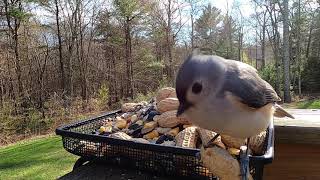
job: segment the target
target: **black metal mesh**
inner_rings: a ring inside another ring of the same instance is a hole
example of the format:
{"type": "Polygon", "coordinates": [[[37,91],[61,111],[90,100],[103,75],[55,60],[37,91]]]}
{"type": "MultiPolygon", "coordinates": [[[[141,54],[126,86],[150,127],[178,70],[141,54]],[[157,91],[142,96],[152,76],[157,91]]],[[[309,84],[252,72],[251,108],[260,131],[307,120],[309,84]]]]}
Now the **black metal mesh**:
{"type": "MultiPolygon", "coordinates": [[[[166,147],[158,145],[138,143],[129,141],[115,139],[103,136],[92,134],[92,131],[94,131],[101,126],[107,117],[115,116],[116,114],[112,113],[67,126],[60,129],[58,128],[56,132],[62,136],[63,145],[65,149],[71,153],[93,160],[100,160],[119,165],[124,166],[138,168],[136,169],[150,171],[159,175],[171,175],[186,176],[198,179],[216,179],[201,163],[196,155],[200,150],[189,149],[178,147],[166,147]]],[[[264,162],[257,160],[251,161],[252,157],[250,160],[251,170],[255,179],[261,179],[262,177],[261,171],[263,170],[264,162]]]]}

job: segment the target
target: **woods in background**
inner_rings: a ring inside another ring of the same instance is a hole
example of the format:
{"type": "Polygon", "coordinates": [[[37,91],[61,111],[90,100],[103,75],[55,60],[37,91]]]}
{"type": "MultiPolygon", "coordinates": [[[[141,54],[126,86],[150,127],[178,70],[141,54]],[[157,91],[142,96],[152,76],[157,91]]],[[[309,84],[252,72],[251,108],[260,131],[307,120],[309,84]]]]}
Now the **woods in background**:
{"type": "Polygon", "coordinates": [[[69,115],[72,108],[91,111],[94,102],[103,108],[110,107],[122,101],[128,101],[148,94],[165,85],[174,86],[175,76],[180,64],[193,50],[197,49],[206,54],[213,54],[245,62],[257,68],[262,76],[272,85],[285,102],[291,102],[292,96],[320,92],[320,0],[268,0],[234,1],[223,10],[215,7],[206,0],[109,0],[101,1],[79,0],[2,0],[0,6],[0,115],[3,119],[0,130],[1,134],[8,131],[28,133],[38,127],[54,122],[57,114],[69,115]],[[243,16],[243,4],[251,7],[253,13],[249,16],[243,16]]]}

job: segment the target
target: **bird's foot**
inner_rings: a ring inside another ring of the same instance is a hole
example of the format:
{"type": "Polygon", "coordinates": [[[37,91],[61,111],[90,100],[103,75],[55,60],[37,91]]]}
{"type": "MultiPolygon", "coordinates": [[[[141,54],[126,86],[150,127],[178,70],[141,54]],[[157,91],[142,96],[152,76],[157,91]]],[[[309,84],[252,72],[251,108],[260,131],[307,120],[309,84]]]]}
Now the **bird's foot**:
{"type": "Polygon", "coordinates": [[[204,148],[210,148],[215,146],[217,145],[213,142],[219,137],[220,134],[216,134],[205,146],[204,144],[204,148]]]}

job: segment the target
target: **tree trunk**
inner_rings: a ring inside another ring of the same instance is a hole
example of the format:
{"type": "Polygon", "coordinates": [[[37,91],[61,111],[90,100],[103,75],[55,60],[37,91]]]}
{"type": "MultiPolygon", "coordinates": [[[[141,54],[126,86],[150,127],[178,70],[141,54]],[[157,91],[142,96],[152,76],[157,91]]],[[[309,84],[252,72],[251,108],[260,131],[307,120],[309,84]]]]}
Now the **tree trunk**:
{"type": "MultiPolygon", "coordinates": [[[[84,35],[83,30],[84,32],[82,21],[82,16],[81,18],[83,8],[79,8],[79,6],[83,6],[82,5],[81,1],[77,1],[78,5],[77,18],[75,23],[77,24],[79,33],[77,45],[78,56],[78,60],[80,65],[80,71],[81,87],[82,107],[84,109],[86,108],[87,104],[88,97],[87,90],[87,63],[89,58],[88,54],[85,59],[84,55],[85,51],[84,46],[84,35]]],[[[88,39],[89,43],[88,45],[87,54],[91,53],[90,52],[91,40],[92,35],[90,35],[90,39],[88,39]]]]}
{"type": "Polygon", "coordinates": [[[46,69],[47,61],[50,54],[49,49],[49,45],[47,40],[45,37],[46,43],[46,51],[44,59],[44,62],[42,66],[41,65],[41,61],[39,58],[39,64],[40,72],[39,76],[38,81],[40,87],[39,100],[40,106],[40,110],[42,114],[42,118],[45,118],[44,103],[45,100],[43,96],[44,94],[44,76],[46,69]]]}
{"type": "MultiPolygon", "coordinates": [[[[9,80],[7,91],[9,95],[10,100],[12,100],[14,105],[14,113],[11,114],[17,115],[18,113],[16,97],[16,95],[13,87],[14,87],[13,81],[13,76],[10,70],[11,68],[10,64],[11,65],[12,64],[11,62],[9,48],[8,48],[6,52],[6,56],[7,64],[6,62],[7,67],[5,67],[9,70],[8,72],[8,76],[9,80]]],[[[8,36],[7,41],[8,39],[10,45],[12,38],[11,36],[13,35],[11,33],[7,33],[8,36]]],[[[8,25],[10,22],[11,21],[8,21],[8,25]]],[[[7,6],[4,7],[7,8],[7,6]]],[[[7,10],[6,11],[7,13],[7,10]]],[[[10,26],[9,27],[10,29],[10,26]]]]}
{"type": "Polygon", "coordinates": [[[126,63],[126,95],[124,96],[129,97],[130,95],[130,78],[131,80],[130,75],[130,58],[129,60],[130,56],[129,46],[128,43],[129,45],[128,37],[129,39],[128,31],[129,27],[128,22],[126,22],[125,33],[125,41],[126,45],[125,43],[126,63]]]}
{"type": "MultiPolygon", "coordinates": [[[[61,88],[64,92],[66,90],[65,83],[66,79],[65,81],[64,65],[64,61],[62,55],[62,43],[60,27],[59,12],[59,7],[58,0],[55,0],[55,17],[57,29],[58,46],[59,54],[59,62],[60,66],[61,80],[60,79],[61,84],[61,88]]],[[[62,97],[65,99],[65,96],[62,97]]]]}
{"type": "Polygon", "coordinates": [[[10,16],[10,12],[12,8],[17,8],[18,11],[22,11],[22,2],[19,0],[13,2],[13,1],[8,2],[8,0],[4,0],[4,7],[6,20],[8,28],[9,42],[9,46],[12,47],[13,45],[14,57],[15,73],[16,73],[18,88],[18,95],[15,95],[14,87],[13,82],[13,80],[10,74],[10,89],[14,103],[15,109],[15,113],[18,114],[18,106],[17,102],[22,102],[24,97],[23,92],[23,86],[21,76],[22,74],[20,61],[19,42],[19,33],[18,33],[20,26],[20,19],[16,17],[12,17],[10,16]],[[14,23],[14,28],[12,24],[12,23],[14,23]]]}
{"type": "Polygon", "coordinates": [[[289,44],[289,15],[288,0],[284,0],[283,3],[283,45],[283,54],[284,72],[284,102],[289,103],[291,102],[290,85],[290,63],[289,44]]]}
{"type": "Polygon", "coordinates": [[[130,62],[129,60],[130,64],[130,96],[132,100],[134,97],[134,87],[133,72],[133,65],[132,50],[132,45],[131,30],[131,26],[130,24],[128,32],[129,34],[129,39],[128,37],[129,45],[129,55],[130,59],[129,57],[130,62]]]}
{"type": "Polygon", "coordinates": [[[39,76],[38,81],[39,87],[40,85],[39,92],[39,108],[42,114],[42,118],[45,118],[44,105],[44,100],[43,96],[44,88],[43,75],[42,72],[39,76]]]}
{"type": "Polygon", "coordinates": [[[78,34],[79,30],[79,20],[78,13],[80,9],[80,2],[78,1],[76,1],[75,8],[73,12],[72,11],[72,16],[69,23],[70,23],[71,38],[68,43],[68,52],[65,59],[65,65],[64,69],[65,73],[65,85],[66,89],[65,93],[66,99],[65,106],[68,107],[72,104],[71,103],[73,95],[73,62],[74,48],[77,42],[78,34]]]}
{"type": "Polygon", "coordinates": [[[259,27],[256,27],[256,36],[255,40],[256,38],[255,49],[255,64],[257,70],[258,68],[258,35],[257,28],[259,27]]]}
{"type": "Polygon", "coordinates": [[[131,21],[129,17],[126,18],[125,27],[125,42],[126,60],[126,72],[127,78],[126,76],[127,81],[126,96],[131,98],[132,100],[133,98],[133,76],[133,69],[132,65],[133,65],[132,59],[132,55],[131,50],[132,52],[131,37],[131,29],[130,25],[131,21]]]}
{"type": "Polygon", "coordinates": [[[112,54],[113,54],[112,58],[112,62],[111,66],[112,70],[112,76],[113,74],[112,80],[114,95],[114,102],[118,102],[119,101],[117,87],[117,79],[118,75],[117,77],[116,66],[116,58],[114,57],[114,53],[115,55],[113,48],[112,50],[112,54]]]}
{"type": "Polygon", "coordinates": [[[3,101],[4,91],[3,93],[4,89],[3,87],[4,87],[3,79],[1,76],[0,81],[0,109],[4,108],[3,107],[3,101]]]}
{"type": "Polygon", "coordinates": [[[309,54],[310,50],[310,47],[312,39],[312,32],[314,27],[313,22],[314,24],[314,16],[312,16],[312,18],[309,31],[308,40],[306,50],[306,59],[308,59],[310,52],[309,54]]]}
{"type": "Polygon", "coordinates": [[[194,21],[193,12],[191,12],[190,16],[191,14],[191,49],[193,52],[194,48],[194,21]]]}
{"type": "Polygon", "coordinates": [[[174,84],[173,75],[172,52],[172,37],[171,33],[172,29],[171,24],[172,23],[171,20],[172,16],[171,7],[171,0],[168,0],[167,18],[166,36],[166,40],[167,48],[166,46],[167,56],[167,61],[166,66],[167,74],[169,81],[171,84],[172,85],[174,84]]]}
{"type": "Polygon", "coordinates": [[[243,39],[242,35],[243,37],[242,31],[242,27],[240,27],[239,38],[238,53],[238,59],[241,63],[242,59],[241,56],[242,58],[242,37],[243,39]]]}
{"type": "MultiPolygon", "coordinates": [[[[9,95],[12,100],[13,100],[14,104],[14,115],[17,115],[18,113],[18,107],[17,103],[16,96],[14,89],[13,79],[12,78],[12,74],[10,72],[9,70],[9,73],[9,95]]],[[[10,66],[8,62],[7,67],[9,69],[10,69],[10,66]]],[[[9,59],[9,55],[8,58],[6,59],[9,59]]]]}
{"type": "Polygon", "coordinates": [[[18,33],[20,26],[20,20],[16,17],[13,18],[14,28],[12,25],[12,17],[9,15],[10,13],[11,8],[16,8],[19,10],[17,11],[22,11],[22,5],[20,0],[14,2],[10,1],[10,5],[8,1],[9,0],[4,0],[5,12],[7,25],[9,29],[9,34],[13,41],[13,47],[15,59],[15,71],[17,76],[18,90],[18,98],[19,98],[23,97],[23,87],[21,77],[22,72],[21,71],[19,45],[19,33],[18,33]],[[18,5],[18,7],[15,6],[18,5]]]}
{"type": "Polygon", "coordinates": [[[124,81],[123,75],[122,71],[120,74],[119,72],[120,78],[120,98],[121,100],[124,96],[124,86],[125,88],[124,84],[123,80],[124,81]]]}
{"type": "Polygon", "coordinates": [[[275,62],[274,64],[276,73],[275,88],[276,93],[280,96],[280,82],[281,78],[280,73],[281,69],[280,68],[280,56],[279,52],[280,44],[280,34],[278,30],[278,23],[277,16],[275,8],[275,4],[272,4],[271,1],[269,6],[265,6],[269,14],[272,25],[272,34],[271,36],[267,28],[266,30],[269,39],[273,41],[271,41],[272,48],[274,55],[275,62]]]}
{"type": "Polygon", "coordinates": [[[264,13],[263,20],[262,31],[262,35],[261,50],[261,56],[262,66],[260,67],[264,68],[266,64],[265,55],[265,43],[266,27],[266,10],[264,13]]]}
{"type": "Polygon", "coordinates": [[[298,0],[298,17],[297,38],[297,48],[298,54],[297,54],[298,70],[298,93],[300,97],[301,95],[301,63],[302,65],[301,60],[301,45],[300,47],[301,39],[300,29],[301,23],[301,4],[300,0],[298,0]]]}
{"type": "Polygon", "coordinates": [[[23,87],[21,77],[22,72],[21,71],[20,61],[19,46],[18,31],[19,27],[17,22],[16,21],[18,20],[15,20],[15,28],[13,36],[14,36],[14,48],[15,58],[16,72],[18,83],[18,89],[19,95],[18,95],[20,98],[23,97],[23,87]]]}

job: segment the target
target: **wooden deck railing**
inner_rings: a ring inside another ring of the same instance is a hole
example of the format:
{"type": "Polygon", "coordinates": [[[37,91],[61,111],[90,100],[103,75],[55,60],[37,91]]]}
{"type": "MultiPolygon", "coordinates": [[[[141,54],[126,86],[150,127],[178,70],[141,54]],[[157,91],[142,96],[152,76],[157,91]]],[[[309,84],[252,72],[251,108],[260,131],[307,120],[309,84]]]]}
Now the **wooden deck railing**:
{"type": "Polygon", "coordinates": [[[274,119],[275,129],[275,158],[272,164],[266,166],[264,174],[264,179],[269,180],[307,180],[311,180],[320,179],[320,110],[294,109],[288,111],[294,115],[296,119],[274,119]]]}

